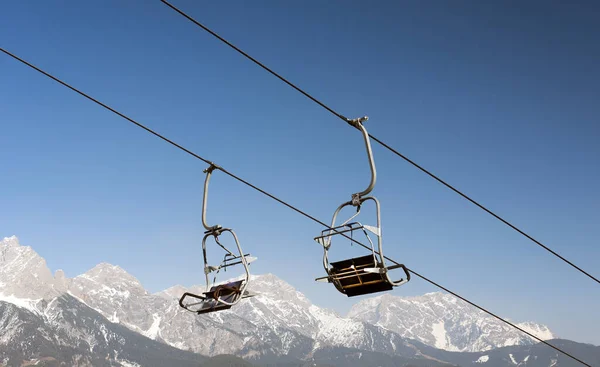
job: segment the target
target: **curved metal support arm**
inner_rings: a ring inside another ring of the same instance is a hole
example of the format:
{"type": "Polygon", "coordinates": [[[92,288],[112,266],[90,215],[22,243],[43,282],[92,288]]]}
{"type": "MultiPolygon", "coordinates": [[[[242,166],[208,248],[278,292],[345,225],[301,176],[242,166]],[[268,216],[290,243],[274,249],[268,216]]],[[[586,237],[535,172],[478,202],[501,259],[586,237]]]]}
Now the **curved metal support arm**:
{"type": "Polygon", "coordinates": [[[203,171],[206,175],[204,186],[204,190],[202,208],[202,221],[204,228],[208,231],[213,231],[216,229],[220,228],[220,225],[209,226],[206,221],[206,215],[208,195],[208,188],[212,171],[218,167],[216,165],[212,165],[203,171]]]}
{"type": "MultiPolygon", "coordinates": [[[[352,205],[352,201],[349,201],[342,204],[338,207],[334,213],[330,227],[329,234],[330,235],[336,231],[334,230],[337,218],[338,215],[343,208],[347,206],[352,205]]],[[[326,240],[326,249],[328,249],[330,244],[331,238],[332,237],[328,237],[326,240]]],[[[354,218],[357,215],[353,215],[350,219],[354,218]]]]}
{"type": "Polygon", "coordinates": [[[220,296],[217,300],[219,303],[227,305],[232,306],[240,302],[243,297],[245,291],[249,282],[250,278],[248,263],[245,257],[237,236],[232,229],[225,228],[222,232],[230,232],[232,235],[236,244],[238,250],[241,257],[241,261],[244,267],[245,271],[245,280],[242,284],[239,290],[239,296],[232,302],[224,301],[220,296]]]}
{"type": "Polygon", "coordinates": [[[369,185],[366,189],[361,192],[356,193],[352,195],[353,199],[353,205],[358,205],[358,200],[360,197],[368,195],[373,189],[376,183],[376,169],[370,141],[369,135],[366,129],[363,125],[363,122],[368,120],[367,116],[353,120],[349,120],[348,123],[353,126],[360,130],[363,136],[368,156],[369,163],[371,172],[371,179],[369,185]]]}
{"type": "MultiPolygon", "coordinates": [[[[374,197],[365,197],[359,199],[359,206],[366,201],[371,200],[375,203],[376,209],[377,228],[380,232],[376,235],[377,239],[377,250],[374,249],[374,245],[368,236],[367,237],[370,243],[375,259],[375,252],[379,257],[379,262],[385,267],[385,262],[382,245],[381,225],[380,202],[374,197]]],[[[334,213],[328,233],[330,237],[324,238],[323,243],[324,250],[323,265],[328,275],[330,272],[329,268],[328,251],[331,245],[331,235],[338,231],[333,228],[335,228],[338,215],[343,208],[355,204],[351,201],[347,201],[339,206],[334,213]]],[[[353,219],[357,215],[353,215],[350,219],[353,219]]],[[[347,220],[344,224],[348,222],[347,220]]]]}
{"type": "MultiPolygon", "coordinates": [[[[232,229],[224,228],[219,231],[222,232],[229,232],[233,237],[240,257],[240,261],[245,270],[244,279],[245,279],[239,291],[239,296],[232,302],[227,302],[220,296],[215,300],[218,302],[225,305],[232,306],[238,303],[242,299],[250,279],[249,265],[241,247],[238,237],[232,229]]],[[[231,251],[221,245],[217,238],[219,236],[213,232],[205,234],[202,243],[204,262],[206,285],[206,292],[209,292],[214,283],[210,282],[209,272],[205,269],[209,266],[206,254],[206,239],[211,236],[215,238],[216,243],[228,253],[234,255],[231,251]]]]}

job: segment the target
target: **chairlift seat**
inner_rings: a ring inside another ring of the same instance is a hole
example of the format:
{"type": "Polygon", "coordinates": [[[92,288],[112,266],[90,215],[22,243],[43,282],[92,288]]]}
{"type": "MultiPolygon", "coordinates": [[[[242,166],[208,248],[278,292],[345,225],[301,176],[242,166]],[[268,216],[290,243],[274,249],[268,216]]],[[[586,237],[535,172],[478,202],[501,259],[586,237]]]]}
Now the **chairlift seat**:
{"type": "Polygon", "coordinates": [[[243,284],[244,280],[239,280],[237,281],[231,282],[214,286],[210,288],[209,292],[204,292],[202,296],[189,293],[185,293],[180,300],[180,306],[198,314],[202,314],[212,312],[224,310],[232,308],[231,303],[233,303],[243,295],[239,291],[243,284]],[[197,299],[201,302],[186,305],[183,301],[188,297],[197,299]],[[228,303],[228,304],[220,302],[219,299],[228,303]]]}
{"type": "Polygon", "coordinates": [[[332,277],[341,287],[346,295],[350,297],[392,290],[393,286],[388,280],[384,273],[377,273],[367,272],[363,269],[374,268],[382,268],[379,263],[376,264],[372,255],[364,256],[330,263],[331,267],[329,272],[332,277]]]}

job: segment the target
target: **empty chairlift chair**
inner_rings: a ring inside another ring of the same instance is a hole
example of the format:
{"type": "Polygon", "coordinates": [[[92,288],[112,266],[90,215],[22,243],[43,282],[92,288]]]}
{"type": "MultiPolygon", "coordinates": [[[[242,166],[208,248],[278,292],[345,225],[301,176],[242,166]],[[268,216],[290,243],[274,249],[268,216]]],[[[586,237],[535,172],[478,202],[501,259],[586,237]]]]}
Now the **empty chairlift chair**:
{"type": "Polygon", "coordinates": [[[347,121],[353,126],[362,132],[367,151],[371,174],[371,180],[369,186],[363,191],[352,195],[352,200],[344,203],[337,208],[334,214],[330,228],[322,231],[320,236],[314,239],[323,246],[324,252],[323,263],[327,276],[315,280],[333,283],[338,291],[350,297],[390,290],[405,283],[410,280],[410,274],[404,265],[386,266],[383,252],[380,210],[380,203],[374,196],[367,196],[375,186],[376,180],[376,171],[369,136],[363,124],[368,118],[365,117],[347,121]],[[361,233],[370,245],[371,253],[367,255],[333,262],[329,262],[329,251],[334,237],[342,235],[356,240],[355,233],[361,233]],[[367,201],[371,201],[375,204],[377,225],[373,226],[363,224],[357,221],[350,222],[360,214],[362,205],[367,201]],[[337,216],[346,205],[356,207],[356,213],[344,222],[336,226],[337,216]],[[405,277],[395,281],[390,278],[389,271],[395,269],[400,269],[404,271],[405,277]],[[377,240],[377,246],[375,246],[371,236],[375,236],[377,240]]]}
{"type": "Polygon", "coordinates": [[[205,170],[206,176],[204,186],[204,190],[202,214],[202,222],[206,230],[202,242],[202,247],[204,262],[204,271],[206,282],[206,291],[199,295],[187,292],[183,294],[179,301],[180,306],[186,310],[200,314],[218,311],[228,309],[242,300],[253,295],[246,290],[250,280],[249,264],[257,259],[248,254],[244,254],[237,236],[233,230],[228,228],[224,228],[219,225],[209,226],[206,222],[206,212],[209,181],[212,171],[217,167],[212,165],[205,170]],[[222,262],[218,265],[208,265],[207,248],[206,244],[209,237],[214,238],[214,242],[225,252],[222,262]],[[221,270],[225,271],[231,267],[241,266],[245,269],[241,279],[224,283],[217,284],[217,276],[221,270]],[[225,232],[231,233],[236,246],[232,251],[222,244],[218,236],[225,232]],[[212,283],[210,280],[211,273],[213,277],[212,283]]]}

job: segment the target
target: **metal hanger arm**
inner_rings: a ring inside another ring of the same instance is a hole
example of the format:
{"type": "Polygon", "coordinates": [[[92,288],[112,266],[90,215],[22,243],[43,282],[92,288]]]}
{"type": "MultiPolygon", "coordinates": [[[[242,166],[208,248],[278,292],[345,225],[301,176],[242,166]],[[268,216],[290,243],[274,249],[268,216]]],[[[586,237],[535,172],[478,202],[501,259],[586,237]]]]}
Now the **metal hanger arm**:
{"type": "Polygon", "coordinates": [[[357,197],[359,198],[368,195],[373,189],[376,183],[376,169],[370,141],[369,135],[366,129],[363,124],[363,122],[368,120],[367,116],[359,118],[348,121],[350,122],[348,123],[360,130],[363,136],[368,157],[371,174],[371,179],[369,185],[366,189],[361,192],[354,194],[353,198],[357,197]]]}
{"type": "Polygon", "coordinates": [[[218,167],[214,165],[212,165],[203,171],[207,174],[206,175],[204,186],[204,190],[202,208],[202,221],[204,228],[208,231],[213,231],[221,226],[217,225],[213,226],[209,226],[206,221],[206,215],[208,196],[208,188],[212,171],[218,167]]]}

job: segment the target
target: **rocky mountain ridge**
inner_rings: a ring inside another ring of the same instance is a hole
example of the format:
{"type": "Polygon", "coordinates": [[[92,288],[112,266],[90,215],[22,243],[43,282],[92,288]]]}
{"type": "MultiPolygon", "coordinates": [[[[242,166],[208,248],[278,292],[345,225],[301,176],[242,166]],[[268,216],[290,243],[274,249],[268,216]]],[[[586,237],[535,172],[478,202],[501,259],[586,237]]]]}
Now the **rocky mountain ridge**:
{"type": "MultiPolygon", "coordinates": [[[[121,334],[126,330],[128,334],[119,340],[142,338],[136,345],[157,343],[171,350],[189,351],[194,353],[175,357],[194,361],[193,355],[214,356],[230,353],[253,361],[280,360],[284,358],[299,361],[329,360],[332,355],[338,355],[340,361],[359,352],[378,361],[389,360],[393,363],[429,359],[433,365],[443,364],[464,355],[476,362],[483,354],[452,354],[433,347],[468,351],[467,345],[473,343],[483,350],[495,349],[498,343],[508,344],[502,335],[509,335],[481,315],[465,309],[447,295],[434,293],[419,297],[405,298],[386,295],[374,297],[358,303],[346,318],[314,305],[303,294],[272,274],[252,276],[251,289],[260,295],[246,300],[230,310],[201,316],[184,311],[178,306],[177,300],[186,287],[176,286],[155,294],[148,293],[137,279],[118,266],[102,263],[81,275],[68,280],[60,270],[53,276],[42,258],[29,247],[21,246],[15,236],[0,241],[0,305],[11,308],[11,323],[22,325],[37,324],[47,338],[39,341],[39,345],[68,345],[74,350],[90,350],[86,353],[73,354],[90,361],[97,358],[94,345],[110,348],[102,330],[115,326],[121,334]],[[86,324],[75,316],[93,312],[86,324]],[[56,337],[62,333],[70,334],[70,339],[56,337]],[[64,319],[71,320],[61,329],[64,319]],[[392,312],[401,306],[403,312],[392,312]],[[88,347],[81,348],[82,339],[88,347]],[[55,307],[54,316],[49,306],[55,307]]],[[[0,353],[3,344],[19,338],[15,334],[0,336],[0,353]]],[[[552,337],[546,327],[531,323],[527,326],[552,337]]],[[[529,340],[514,337],[508,343],[527,345],[534,344],[529,340]]],[[[108,352],[108,360],[113,361],[119,357],[108,352]]],[[[26,338],[39,336],[28,336],[24,330],[20,335],[26,338]]],[[[121,355],[127,351],[115,349],[121,355]]],[[[137,351],[129,351],[131,355],[136,356],[137,351]]]]}

